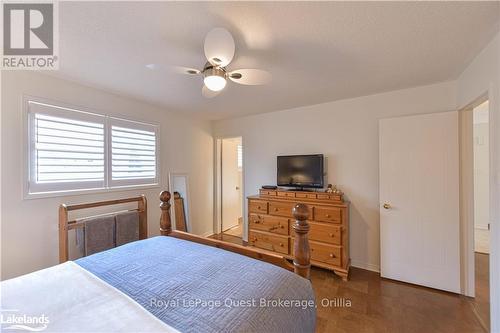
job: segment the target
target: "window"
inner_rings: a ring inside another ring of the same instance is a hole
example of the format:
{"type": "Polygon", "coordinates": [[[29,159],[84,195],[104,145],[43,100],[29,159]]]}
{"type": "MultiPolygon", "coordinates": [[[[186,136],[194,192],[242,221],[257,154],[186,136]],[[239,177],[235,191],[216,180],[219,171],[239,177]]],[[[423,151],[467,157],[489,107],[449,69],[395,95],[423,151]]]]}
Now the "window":
{"type": "Polygon", "coordinates": [[[32,101],[28,101],[29,143],[28,194],[111,188],[136,185],[154,185],[158,183],[157,150],[157,126],[104,116],[32,101]]]}
{"type": "Polygon", "coordinates": [[[118,185],[145,184],[156,182],[156,137],[155,126],[127,122],[122,120],[113,119],[111,127],[111,183],[118,185]]]}

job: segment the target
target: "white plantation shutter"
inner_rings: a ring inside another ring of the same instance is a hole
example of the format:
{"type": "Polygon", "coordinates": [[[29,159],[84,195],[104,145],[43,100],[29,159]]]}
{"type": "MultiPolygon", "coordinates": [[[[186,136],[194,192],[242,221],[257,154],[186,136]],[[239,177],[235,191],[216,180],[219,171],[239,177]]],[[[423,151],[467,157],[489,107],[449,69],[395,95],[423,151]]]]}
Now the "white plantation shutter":
{"type": "Polygon", "coordinates": [[[113,186],[120,186],[150,184],[156,184],[158,179],[157,174],[157,126],[111,118],[110,120],[111,132],[111,175],[110,184],[113,186]]]}
{"type": "Polygon", "coordinates": [[[98,188],[103,188],[105,184],[105,134],[104,117],[85,113],[81,113],[61,108],[30,102],[30,177],[29,188],[30,192],[43,192],[98,188]]]}
{"type": "Polygon", "coordinates": [[[108,188],[135,185],[154,185],[158,183],[158,157],[157,126],[108,117],[28,100],[29,169],[27,187],[27,195],[34,194],[108,188]]]}

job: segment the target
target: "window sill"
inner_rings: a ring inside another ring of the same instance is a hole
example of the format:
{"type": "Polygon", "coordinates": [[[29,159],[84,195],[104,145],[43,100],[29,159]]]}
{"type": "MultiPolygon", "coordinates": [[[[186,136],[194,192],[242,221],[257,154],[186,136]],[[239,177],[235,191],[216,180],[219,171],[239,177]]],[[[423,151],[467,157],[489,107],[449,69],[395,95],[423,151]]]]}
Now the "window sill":
{"type": "Polygon", "coordinates": [[[66,191],[41,192],[33,193],[29,193],[25,191],[23,200],[28,200],[45,198],[62,197],[66,197],[78,195],[101,194],[117,192],[121,192],[137,190],[143,190],[159,188],[161,187],[160,184],[146,184],[142,185],[138,185],[120,186],[109,188],[82,189],[76,190],[66,191]]]}

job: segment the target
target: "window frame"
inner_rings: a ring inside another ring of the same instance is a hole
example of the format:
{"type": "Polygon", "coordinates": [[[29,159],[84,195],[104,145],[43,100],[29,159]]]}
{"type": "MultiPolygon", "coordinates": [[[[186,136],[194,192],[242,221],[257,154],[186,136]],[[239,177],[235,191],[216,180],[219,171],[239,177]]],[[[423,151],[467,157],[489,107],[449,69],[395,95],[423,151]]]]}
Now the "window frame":
{"type": "Polygon", "coordinates": [[[23,153],[23,199],[31,199],[97,193],[102,193],[159,187],[161,178],[160,159],[160,124],[156,122],[135,120],[127,116],[105,114],[101,112],[96,112],[85,107],[76,106],[61,102],[23,94],[22,98],[23,112],[23,127],[21,144],[23,153]],[[36,113],[71,119],[103,123],[104,135],[104,181],[99,184],[92,182],[71,182],[61,184],[49,183],[44,184],[36,183],[36,169],[33,164],[36,163],[34,141],[35,143],[35,126],[34,117],[36,113]],[[112,122],[117,122],[150,127],[155,129],[155,142],[156,176],[153,181],[141,182],[111,182],[111,126],[112,122]],[[30,102],[42,106],[45,110],[41,112],[30,111],[30,102]],[[93,183],[91,187],[87,185],[93,183]]]}

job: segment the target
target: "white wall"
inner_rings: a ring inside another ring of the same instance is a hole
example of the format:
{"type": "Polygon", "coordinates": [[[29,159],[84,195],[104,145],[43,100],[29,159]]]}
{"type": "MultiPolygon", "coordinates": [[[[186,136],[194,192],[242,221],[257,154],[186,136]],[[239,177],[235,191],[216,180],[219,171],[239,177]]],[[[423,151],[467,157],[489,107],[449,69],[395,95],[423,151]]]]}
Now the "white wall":
{"type": "Polygon", "coordinates": [[[489,129],[490,133],[490,185],[490,204],[490,282],[491,332],[500,332],[500,32],[482,51],[464,71],[457,81],[458,91],[457,99],[458,103],[458,108],[463,108],[470,104],[482,96],[488,95],[490,116],[490,125],[489,129]]]}
{"type": "Polygon", "coordinates": [[[454,82],[438,84],[357,98],[234,119],[218,121],[214,123],[214,136],[219,137],[243,136],[243,140],[245,196],[256,194],[262,184],[276,184],[276,156],[282,154],[323,153],[328,159],[327,164],[328,182],[338,185],[346,194],[347,199],[351,202],[350,245],[352,265],[373,270],[379,270],[379,223],[378,120],[382,118],[423,113],[438,112],[456,110],[456,86],[454,82]]]}
{"type": "Polygon", "coordinates": [[[191,214],[194,233],[203,234],[212,231],[213,197],[212,171],[213,146],[211,122],[187,118],[158,107],[38,73],[27,71],[2,71],[1,107],[1,135],[2,149],[1,192],[1,220],[2,279],[9,278],[53,265],[58,263],[58,226],[57,211],[60,203],[78,203],[146,194],[148,201],[148,227],[150,236],[159,234],[159,203],[158,194],[160,190],[167,189],[168,172],[188,172],[191,183],[191,214]],[[23,94],[44,98],[90,109],[107,114],[160,123],[161,186],[156,188],[118,192],[27,200],[23,200],[22,186],[23,174],[23,115],[22,98],[23,94]]]}

